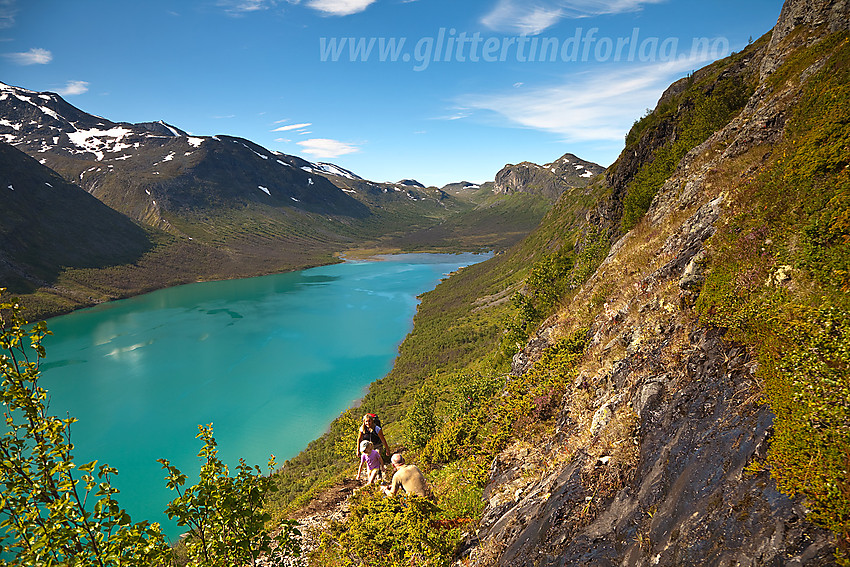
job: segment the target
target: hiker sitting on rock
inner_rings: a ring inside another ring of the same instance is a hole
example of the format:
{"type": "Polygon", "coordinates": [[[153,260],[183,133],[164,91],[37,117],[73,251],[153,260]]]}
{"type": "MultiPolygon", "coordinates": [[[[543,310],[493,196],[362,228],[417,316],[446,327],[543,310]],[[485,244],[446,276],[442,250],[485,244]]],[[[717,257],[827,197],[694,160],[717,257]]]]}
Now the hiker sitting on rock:
{"type": "Polygon", "coordinates": [[[372,442],[374,448],[383,454],[387,454],[389,447],[385,439],[379,422],[376,415],[367,413],[363,417],[363,423],[359,429],[356,449],[359,455],[361,445],[364,440],[372,442]]]}
{"type": "Polygon", "coordinates": [[[431,498],[431,492],[423,475],[419,469],[414,465],[405,463],[403,456],[399,453],[392,454],[391,463],[395,470],[390,487],[383,487],[384,493],[388,496],[394,496],[398,491],[402,487],[407,494],[416,495],[426,498],[431,498]]]}
{"type": "Polygon", "coordinates": [[[383,461],[380,453],[376,450],[371,442],[367,440],[363,440],[360,445],[361,453],[361,460],[356,479],[359,480],[365,463],[366,469],[366,484],[367,486],[373,483],[381,476],[383,469],[383,461]]]}

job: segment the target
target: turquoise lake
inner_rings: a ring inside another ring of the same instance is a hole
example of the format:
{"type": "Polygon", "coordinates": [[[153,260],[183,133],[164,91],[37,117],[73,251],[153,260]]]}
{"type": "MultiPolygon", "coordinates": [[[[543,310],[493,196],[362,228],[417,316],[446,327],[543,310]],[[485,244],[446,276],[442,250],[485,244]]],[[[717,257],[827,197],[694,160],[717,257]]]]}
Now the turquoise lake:
{"type": "Polygon", "coordinates": [[[351,262],[265,277],[187,285],[105,304],[47,321],[54,335],[46,340],[47,356],[43,363],[42,385],[50,391],[50,413],[64,417],[67,413],[79,420],[71,427],[77,464],[96,459],[120,470],[112,484],[121,490],[118,500],[135,521],[158,521],[172,540],[182,531],[163,514],[166,504],[177,495],[165,488],[164,473],[156,459],[167,458],[189,477],[187,484],[196,483],[199,467],[197,425],[212,423],[222,459],[233,467],[240,457],[264,470],[271,453],[280,465],[326,431],[330,422],[364,395],[369,384],[390,371],[400,343],[410,330],[420,294],[435,287],[450,271],[487,259],[489,255],[410,254],[383,257],[380,261],[351,262]]]}

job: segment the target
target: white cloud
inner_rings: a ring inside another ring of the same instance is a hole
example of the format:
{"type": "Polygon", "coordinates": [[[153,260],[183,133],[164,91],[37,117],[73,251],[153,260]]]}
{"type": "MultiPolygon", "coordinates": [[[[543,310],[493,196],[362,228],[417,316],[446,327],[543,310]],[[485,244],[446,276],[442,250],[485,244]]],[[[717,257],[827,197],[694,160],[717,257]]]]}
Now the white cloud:
{"type": "Polygon", "coordinates": [[[40,48],[33,48],[26,52],[12,53],[3,54],[5,57],[9,59],[14,63],[19,65],[46,64],[52,60],[52,53],[48,50],[40,48]]]}
{"type": "Polygon", "coordinates": [[[345,16],[364,11],[369,6],[377,0],[310,0],[307,4],[310,7],[331,16],[345,16]]]}
{"type": "Polygon", "coordinates": [[[683,60],[620,69],[606,73],[586,73],[568,77],[562,84],[539,88],[526,86],[522,89],[487,95],[474,94],[464,97],[459,104],[465,109],[494,112],[516,126],[550,132],[559,135],[565,142],[614,141],[621,143],[634,121],[644,113],[645,109],[654,107],[659,97],[670,83],[685,72],[698,66],[693,60],[683,60]]]}
{"type": "Polygon", "coordinates": [[[298,142],[296,143],[302,147],[304,153],[320,158],[335,158],[342,155],[359,152],[359,150],[355,145],[330,139],[317,138],[298,142]]]}
{"type": "Polygon", "coordinates": [[[528,0],[499,0],[495,7],[481,19],[482,24],[493,30],[531,35],[537,34],[554,25],[564,18],[577,18],[637,11],[647,4],[661,3],[667,0],[537,0],[529,2],[528,0]]]}
{"type": "Polygon", "coordinates": [[[293,124],[279,127],[272,130],[272,132],[282,132],[301,129],[305,128],[311,125],[313,123],[303,123],[299,124],[293,124]]]}
{"type": "Polygon", "coordinates": [[[58,94],[65,96],[72,95],[77,95],[82,94],[88,91],[89,82],[84,81],[69,81],[64,88],[57,90],[58,94]]]}

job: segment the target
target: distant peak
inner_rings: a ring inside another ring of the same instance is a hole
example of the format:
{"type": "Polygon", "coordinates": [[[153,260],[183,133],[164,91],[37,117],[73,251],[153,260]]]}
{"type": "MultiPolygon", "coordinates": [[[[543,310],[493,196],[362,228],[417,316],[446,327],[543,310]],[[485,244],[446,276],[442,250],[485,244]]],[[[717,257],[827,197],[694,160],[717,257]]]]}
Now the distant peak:
{"type": "Polygon", "coordinates": [[[153,134],[178,137],[185,137],[189,134],[161,120],[159,120],[154,122],[146,122],[134,124],[134,125],[140,127],[153,134]]]}

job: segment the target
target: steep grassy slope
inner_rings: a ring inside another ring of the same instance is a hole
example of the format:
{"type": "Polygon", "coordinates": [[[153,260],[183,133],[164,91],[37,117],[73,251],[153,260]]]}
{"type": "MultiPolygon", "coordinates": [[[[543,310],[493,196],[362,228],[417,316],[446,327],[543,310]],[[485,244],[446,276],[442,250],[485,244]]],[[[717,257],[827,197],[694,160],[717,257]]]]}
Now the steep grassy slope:
{"type": "Polygon", "coordinates": [[[850,384],[848,275],[850,138],[848,46],[850,17],[838,3],[788,1],[777,29],[784,30],[672,86],[653,114],[638,121],[628,138],[629,149],[589,198],[603,198],[584,215],[565,196],[531,236],[505,254],[461,272],[424,297],[413,333],[405,340],[393,373],[373,386],[360,409],[343,414],[326,435],[289,464],[280,478],[286,501],[345,470],[359,413],[373,410],[385,417],[390,445],[405,445],[408,458],[427,471],[440,508],[399,520],[368,493],[353,500],[351,518],[381,517],[387,526],[352,520],[329,525],[313,560],[319,564],[341,564],[364,552],[372,565],[403,561],[404,550],[380,544],[391,530],[404,530],[413,546],[406,551],[428,564],[446,564],[451,544],[468,565],[534,565],[830,564],[847,562],[850,530],[850,384]]]}

